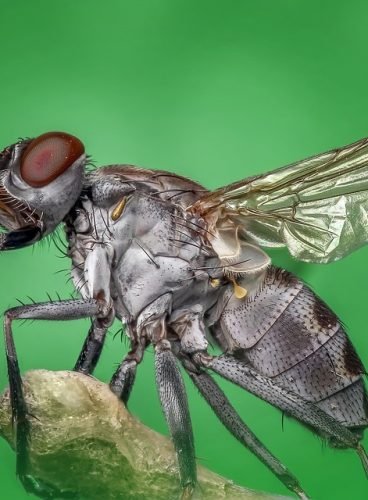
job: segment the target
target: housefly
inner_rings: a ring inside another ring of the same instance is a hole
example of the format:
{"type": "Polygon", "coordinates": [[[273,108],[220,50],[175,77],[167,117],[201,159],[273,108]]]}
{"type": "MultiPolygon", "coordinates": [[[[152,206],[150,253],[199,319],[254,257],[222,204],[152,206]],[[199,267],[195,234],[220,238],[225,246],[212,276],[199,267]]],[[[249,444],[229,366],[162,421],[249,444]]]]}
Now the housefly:
{"type": "Polygon", "coordinates": [[[74,285],[79,294],[78,299],[36,303],[12,308],[5,312],[4,328],[13,422],[16,432],[17,473],[26,488],[42,498],[69,496],[70,492],[60,492],[29,474],[29,434],[31,425],[24,396],[12,331],[12,321],[17,319],[64,320],[91,318],[91,325],[74,369],[85,374],[92,373],[100,357],[107,331],[115,318],[122,322],[131,348],[113,375],[110,384],[111,390],[126,404],[147,346],[152,345],[155,353],[155,375],[160,401],[176,449],[183,497],[190,498],[196,484],[195,448],[185,389],[179,366],[184,368],[201,394],[227,429],[259,458],[288,488],[301,498],[307,498],[297,479],[256,437],[243,421],[210,374],[216,373],[270,403],[326,439],[331,446],[355,449],[367,473],[368,460],[361,444],[364,429],[368,424],[368,403],[363,381],[365,370],[339,319],[300,279],[285,270],[274,267],[263,247],[286,247],[295,259],[315,263],[326,263],[340,259],[368,241],[368,139],[312,157],[267,174],[249,178],[210,192],[196,182],[169,172],[143,169],[128,165],[111,165],[90,171],[82,142],[74,136],[61,132],[50,132],[33,139],[22,140],[4,149],[0,155],[0,223],[4,230],[0,235],[0,250],[11,250],[33,244],[53,232],[61,222],[65,230],[74,285]],[[221,348],[221,355],[211,355],[207,350],[210,339],[221,348]]]}

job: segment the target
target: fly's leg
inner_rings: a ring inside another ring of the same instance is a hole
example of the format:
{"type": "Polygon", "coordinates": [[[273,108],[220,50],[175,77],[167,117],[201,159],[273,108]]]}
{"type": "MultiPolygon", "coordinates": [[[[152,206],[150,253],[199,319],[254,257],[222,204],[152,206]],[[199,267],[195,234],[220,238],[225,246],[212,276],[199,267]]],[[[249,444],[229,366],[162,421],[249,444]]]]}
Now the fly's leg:
{"type": "Polygon", "coordinates": [[[182,499],[187,499],[191,498],[197,479],[193,433],[184,383],[167,337],[170,331],[165,320],[171,311],[172,301],[172,294],[164,294],[142,311],[136,322],[136,330],[137,338],[146,337],[155,347],[155,363],[156,383],[162,408],[172,437],[178,460],[180,479],[183,490],[182,499]]]}
{"type": "Polygon", "coordinates": [[[144,353],[150,342],[147,337],[153,337],[155,321],[163,315],[171,308],[171,294],[165,294],[159,298],[143,310],[139,316],[136,324],[128,323],[127,326],[128,330],[127,334],[131,341],[131,349],[117,369],[110,382],[110,388],[122,401],[126,405],[127,405],[135,379],[137,367],[142,361],[144,353]]]}
{"type": "Polygon", "coordinates": [[[28,450],[30,427],[27,408],[24,397],[21,378],[11,325],[13,320],[22,319],[59,320],[68,320],[99,316],[107,316],[107,307],[103,301],[92,300],[67,300],[58,302],[33,304],[16,307],[6,311],[4,317],[4,330],[10,399],[12,411],[12,422],[15,429],[16,467],[16,473],[28,491],[44,498],[62,497],[70,498],[71,492],[57,492],[51,487],[33,478],[27,474],[29,467],[29,455],[28,450]]]}
{"type": "Polygon", "coordinates": [[[314,428],[322,435],[335,438],[342,446],[356,449],[360,457],[365,469],[366,458],[365,453],[362,447],[359,443],[359,438],[352,432],[326,413],[313,403],[304,399],[298,395],[283,388],[277,385],[270,379],[261,375],[243,363],[228,355],[223,355],[214,357],[201,353],[195,355],[195,361],[199,366],[210,369],[218,374],[277,407],[289,415],[314,428]]]}
{"type": "Polygon", "coordinates": [[[120,365],[114,374],[110,382],[110,388],[114,394],[116,394],[123,402],[126,406],[135,380],[137,366],[142,361],[145,350],[147,346],[146,338],[142,337],[135,344],[120,365]]]}
{"type": "Polygon", "coordinates": [[[155,349],[155,359],[156,381],[162,408],[171,434],[178,459],[181,483],[183,490],[182,498],[190,498],[196,484],[197,479],[194,442],[192,427],[185,388],[180,372],[171,349],[170,344],[167,340],[163,339],[156,344],[155,349]]]}
{"type": "Polygon", "coordinates": [[[123,360],[114,374],[110,382],[110,388],[113,393],[126,405],[127,405],[135,379],[137,366],[140,361],[133,357],[134,356],[133,352],[129,352],[127,356],[123,360]]]}
{"type": "Polygon", "coordinates": [[[74,370],[85,374],[92,374],[98,362],[103,348],[108,328],[111,324],[111,318],[95,318],[92,323],[77,361],[74,367],[74,370]]]}
{"type": "MultiPolygon", "coordinates": [[[[111,304],[110,290],[111,268],[114,253],[111,246],[100,243],[94,243],[91,247],[85,260],[83,275],[88,287],[89,296],[106,304],[111,304]]],[[[73,370],[88,374],[92,373],[100,357],[104,343],[108,327],[112,324],[114,317],[114,310],[109,306],[108,311],[105,315],[94,318],[81,352],[73,370]]]]}
{"type": "Polygon", "coordinates": [[[280,461],[263,445],[242,420],[221,389],[209,375],[201,370],[197,369],[189,359],[178,354],[184,367],[201,394],[210,406],[216,415],[233,436],[252,452],[272,471],[285,486],[296,494],[300,498],[304,499],[308,498],[298,481],[280,461]]]}

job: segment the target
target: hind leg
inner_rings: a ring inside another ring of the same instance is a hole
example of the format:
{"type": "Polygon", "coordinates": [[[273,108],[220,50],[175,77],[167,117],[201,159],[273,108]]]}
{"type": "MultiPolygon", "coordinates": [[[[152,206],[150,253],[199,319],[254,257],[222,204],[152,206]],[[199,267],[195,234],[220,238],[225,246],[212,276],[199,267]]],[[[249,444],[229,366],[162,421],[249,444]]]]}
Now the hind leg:
{"type": "Polygon", "coordinates": [[[187,372],[198,389],[201,394],[210,406],[219,419],[235,438],[239,441],[259,458],[283,484],[300,498],[308,498],[297,480],[291,473],[259,440],[252,432],[242,420],[223,392],[213,379],[207,373],[197,369],[188,359],[179,354],[178,356],[187,372]]]}
{"type": "Polygon", "coordinates": [[[194,360],[197,365],[203,368],[207,368],[236,384],[285,412],[287,414],[315,429],[318,433],[326,437],[335,439],[341,446],[356,449],[366,472],[368,463],[367,456],[356,435],[318,407],[313,403],[306,400],[297,394],[287,390],[277,385],[269,378],[263,376],[242,362],[229,355],[222,355],[217,357],[213,357],[203,353],[194,354],[194,360]]]}

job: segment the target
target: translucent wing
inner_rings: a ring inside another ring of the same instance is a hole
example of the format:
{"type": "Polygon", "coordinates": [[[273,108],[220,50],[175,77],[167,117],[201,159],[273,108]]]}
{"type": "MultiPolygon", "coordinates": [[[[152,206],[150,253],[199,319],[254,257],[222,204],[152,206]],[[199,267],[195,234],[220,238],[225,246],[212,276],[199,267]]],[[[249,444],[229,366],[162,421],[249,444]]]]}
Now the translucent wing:
{"type": "Polygon", "coordinates": [[[238,225],[249,240],[263,246],[286,246],[292,255],[298,259],[311,262],[324,263],[340,259],[368,241],[368,137],[345,147],[324,153],[293,164],[267,174],[243,180],[219,189],[200,198],[190,209],[207,220],[214,231],[219,230],[229,222],[238,225]]]}

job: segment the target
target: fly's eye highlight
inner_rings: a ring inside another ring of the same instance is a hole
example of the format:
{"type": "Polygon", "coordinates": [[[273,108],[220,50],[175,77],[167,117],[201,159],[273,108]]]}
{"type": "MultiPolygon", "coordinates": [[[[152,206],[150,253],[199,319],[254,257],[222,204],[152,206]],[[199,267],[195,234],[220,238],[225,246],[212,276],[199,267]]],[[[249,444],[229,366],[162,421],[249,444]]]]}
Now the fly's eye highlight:
{"type": "Polygon", "coordinates": [[[25,150],[22,156],[20,169],[23,180],[32,187],[44,187],[60,175],[76,161],[84,152],[84,147],[81,141],[74,136],[63,132],[51,132],[42,135],[31,141],[25,150]]]}

